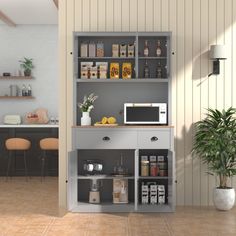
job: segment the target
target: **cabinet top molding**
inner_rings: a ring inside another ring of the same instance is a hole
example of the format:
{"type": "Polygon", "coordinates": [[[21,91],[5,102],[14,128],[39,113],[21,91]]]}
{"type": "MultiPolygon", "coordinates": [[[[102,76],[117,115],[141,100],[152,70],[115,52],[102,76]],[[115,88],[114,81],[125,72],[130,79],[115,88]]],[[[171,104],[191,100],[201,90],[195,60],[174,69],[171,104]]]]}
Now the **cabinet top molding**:
{"type": "Polygon", "coordinates": [[[92,36],[96,37],[103,36],[118,36],[116,37],[122,36],[120,37],[127,36],[135,37],[138,36],[140,37],[145,36],[171,36],[172,34],[172,32],[170,31],[160,31],[158,32],[74,32],[74,36],[87,36],[91,37],[92,36]]]}

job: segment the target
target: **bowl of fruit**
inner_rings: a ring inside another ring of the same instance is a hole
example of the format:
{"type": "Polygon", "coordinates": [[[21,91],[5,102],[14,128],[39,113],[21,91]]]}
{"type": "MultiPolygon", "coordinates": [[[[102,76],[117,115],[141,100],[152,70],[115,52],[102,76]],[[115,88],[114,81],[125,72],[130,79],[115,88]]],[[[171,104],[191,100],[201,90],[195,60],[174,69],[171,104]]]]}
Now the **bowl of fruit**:
{"type": "Polygon", "coordinates": [[[39,118],[37,114],[35,113],[31,113],[33,112],[29,113],[26,115],[25,122],[29,124],[37,124],[39,120],[39,118]]]}
{"type": "Polygon", "coordinates": [[[106,116],[102,117],[101,121],[96,122],[94,125],[95,126],[117,126],[118,124],[116,122],[116,118],[112,116],[110,117],[104,117],[106,116]]]}

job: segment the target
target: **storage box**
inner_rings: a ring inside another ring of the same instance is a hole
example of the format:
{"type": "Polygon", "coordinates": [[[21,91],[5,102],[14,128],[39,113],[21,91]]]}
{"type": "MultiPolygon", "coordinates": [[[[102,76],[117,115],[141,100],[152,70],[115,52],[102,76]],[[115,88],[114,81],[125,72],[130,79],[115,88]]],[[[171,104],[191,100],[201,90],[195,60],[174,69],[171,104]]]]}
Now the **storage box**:
{"type": "Polygon", "coordinates": [[[119,44],[112,44],[112,57],[119,57],[119,44]]]}
{"type": "Polygon", "coordinates": [[[131,79],[132,71],[132,67],[131,63],[122,63],[122,78],[125,79],[131,79]]]}
{"type": "Polygon", "coordinates": [[[134,57],[134,53],[135,49],[134,44],[128,44],[128,57],[134,57]]]}
{"type": "Polygon", "coordinates": [[[80,77],[81,79],[85,79],[90,78],[90,70],[93,65],[93,62],[81,62],[81,70],[80,77]]]}
{"type": "Polygon", "coordinates": [[[120,57],[127,57],[127,45],[125,44],[121,44],[120,47],[120,57]]]}
{"type": "Polygon", "coordinates": [[[158,203],[161,204],[165,204],[165,186],[163,185],[158,185],[158,203]]]}
{"type": "Polygon", "coordinates": [[[97,66],[92,66],[90,69],[90,78],[93,79],[98,78],[98,76],[97,73],[98,75],[97,70],[97,66]]]}
{"type": "Polygon", "coordinates": [[[151,184],[150,187],[150,204],[157,204],[157,199],[158,195],[157,186],[156,184],[151,184]]]}
{"type": "Polygon", "coordinates": [[[83,69],[82,71],[81,69],[81,73],[80,78],[83,79],[88,79],[88,70],[87,69],[83,69]]]}
{"type": "Polygon", "coordinates": [[[119,63],[111,63],[110,66],[110,79],[119,79],[119,63]]]}
{"type": "Polygon", "coordinates": [[[128,203],[128,180],[126,179],[122,179],[122,178],[120,179],[113,179],[113,202],[114,204],[119,203],[128,203]]]}
{"type": "Polygon", "coordinates": [[[100,70],[99,73],[99,78],[102,79],[106,79],[107,77],[107,70],[100,70]]]}
{"type": "Polygon", "coordinates": [[[147,185],[143,183],[142,182],[141,191],[141,200],[142,204],[148,204],[149,200],[149,190],[148,185],[147,185]]]}

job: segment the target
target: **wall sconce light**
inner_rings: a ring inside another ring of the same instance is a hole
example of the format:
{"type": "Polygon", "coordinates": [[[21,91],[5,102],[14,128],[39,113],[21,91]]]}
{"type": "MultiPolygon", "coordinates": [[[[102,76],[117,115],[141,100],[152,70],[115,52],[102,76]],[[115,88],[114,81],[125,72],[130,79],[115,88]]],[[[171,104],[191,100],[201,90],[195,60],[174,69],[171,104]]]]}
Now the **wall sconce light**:
{"type": "Polygon", "coordinates": [[[220,60],[224,60],[227,59],[226,54],[226,49],[225,45],[211,45],[210,50],[210,59],[213,60],[213,72],[208,75],[208,77],[212,75],[219,75],[220,73],[220,60]]]}

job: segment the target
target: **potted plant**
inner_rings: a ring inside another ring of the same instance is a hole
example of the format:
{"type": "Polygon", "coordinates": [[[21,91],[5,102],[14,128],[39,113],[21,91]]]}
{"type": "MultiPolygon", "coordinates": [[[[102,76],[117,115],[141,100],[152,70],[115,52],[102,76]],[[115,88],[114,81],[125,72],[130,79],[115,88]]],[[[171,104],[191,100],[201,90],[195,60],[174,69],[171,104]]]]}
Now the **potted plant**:
{"type": "Polygon", "coordinates": [[[201,159],[202,162],[208,165],[209,174],[216,175],[219,179],[219,186],[213,189],[213,201],[217,209],[222,210],[228,210],[232,208],[234,204],[235,200],[235,190],[231,187],[229,187],[228,182],[229,178],[236,175],[236,120],[235,116],[236,112],[236,109],[231,107],[227,110],[222,110],[222,112],[216,109],[208,109],[208,113],[206,118],[196,123],[196,131],[194,139],[193,149],[193,153],[197,154],[201,159]]]}
{"type": "Polygon", "coordinates": [[[22,60],[18,61],[22,64],[20,64],[21,68],[25,69],[24,70],[24,75],[27,76],[31,76],[31,72],[34,67],[33,63],[33,59],[28,58],[24,57],[24,60],[22,60]]]}
{"type": "Polygon", "coordinates": [[[82,113],[81,122],[81,124],[82,126],[87,125],[91,125],[91,119],[90,114],[89,114],[92,109],[94,108],[93,104],[94,102],[98,97],[99,96],[95,96],[92,92],[87,98],[86,94],[83,99],[83,103],[78,103],[78,105],[82,113]]]}

